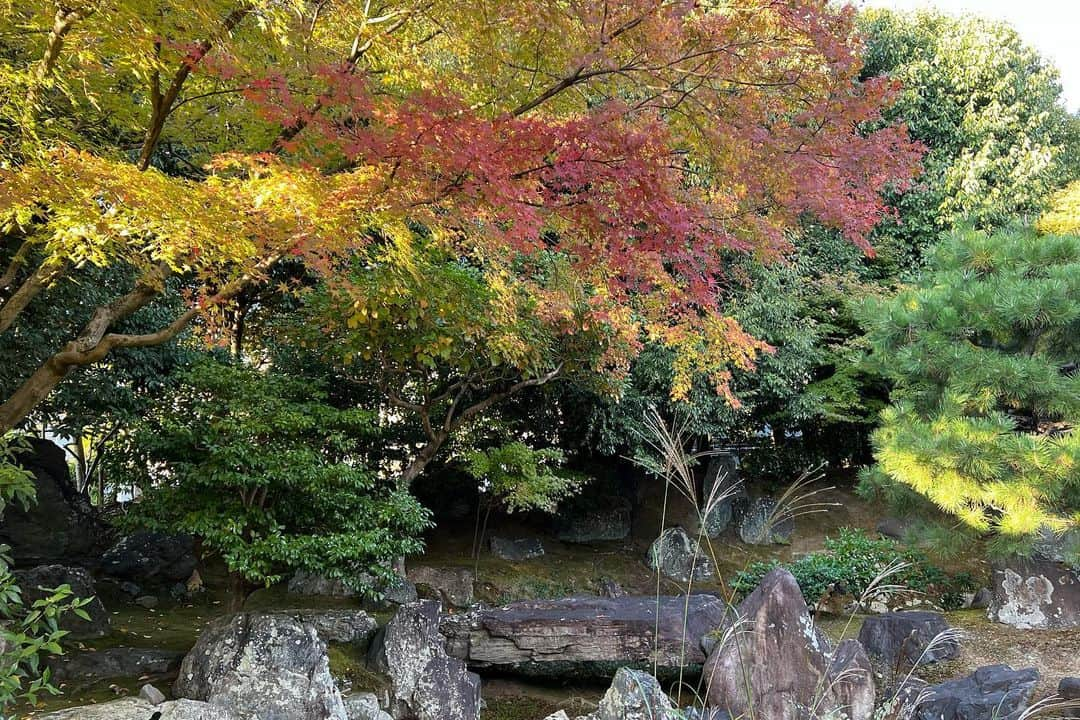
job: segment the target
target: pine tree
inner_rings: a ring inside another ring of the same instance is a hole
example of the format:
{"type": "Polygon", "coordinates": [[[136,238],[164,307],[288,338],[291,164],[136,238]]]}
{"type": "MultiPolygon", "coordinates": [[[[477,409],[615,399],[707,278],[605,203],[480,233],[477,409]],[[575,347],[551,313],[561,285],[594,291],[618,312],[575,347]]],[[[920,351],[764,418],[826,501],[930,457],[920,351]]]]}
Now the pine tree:
{"type": "Polygon", "coordinates": [[[930,267],[916,285],[868,308],[873,361],[895,384],[891,404],[882,414],[883,425],[872,435],[877,465],[864,474],[864,489],[895,491],[910,488],[975,531],[992,535],[999,550],[1018,551],[1046,528],[1060,533],[1080,524],[1080,329],[1080,236],[1040,235],[1029,229],[1012,229],[989,235],[965,228],[944,239],[932,255],[930,267]]]}

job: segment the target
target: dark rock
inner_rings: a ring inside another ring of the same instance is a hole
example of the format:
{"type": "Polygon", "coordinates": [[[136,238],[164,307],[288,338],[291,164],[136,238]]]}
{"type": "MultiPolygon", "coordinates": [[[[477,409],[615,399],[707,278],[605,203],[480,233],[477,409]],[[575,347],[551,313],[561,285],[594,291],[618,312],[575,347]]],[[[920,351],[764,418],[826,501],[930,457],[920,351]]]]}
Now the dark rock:
{"type": "Polygon", "coordinates": [[[16,453],[16,462],[35,476],[36,500],[27,510],[17,503],[8,507],[0,524],[0,544],[9,544],[15,564],[23,567],[61,563],[72,565],[91,565],[109,543],[109,532],[85,497],[77,491],[72,482],[64,451],[50,440],[28,437],[29,450],[16,453]]]}
{"type": "Polygon", "coordinates": [[[229,712],[225,709],[202,702],[190,700],[180,700],[154,705],[141,698],[127,698],[121,700],[65,710],[36,717],[40,720],[147,720],[153,718],[157,720],[248,720],[229,712]]]}
{"type": "Polygon", "coordinates": [[[596,720],[653,720],[672,717],[675,709],[667,695],[663,691],[657,679],[648,673],[623,667],[618,670],[610,687],[601,700],[597,711],[590,716],[596,720]]]}
{"type": "Polygon", "coordinates": [[[1057,694],[1064,699],[1069,700],[1080,700],[1080,677],[1065,677],[1060,680],[1057,691],[1057,694]]]}
{"type": "Polygon", "coordinates": [[[441,567],[418,566],[408,569],[408,579],[415,585],[417,593],[423,598],[439,600],[448,606],[458,608],[468,607],[474,600],[474,575],[472,570],[466,567],[441,567]]]}
{"type": "Polygon", "coordinates": [[[468,671],[463,661],[445,656],[435,656],[428,662],[418,682],[413,698],[412,706],[419,720],[475,720],[481,716],[480,677],[468,671]]]}
{"type": "Polygon", "coordinates": [[[291,594],[309,596],[348,598],[356,597],[358,593],[340,579],[327,578],[320,575],[299,569],[290,579],[287,586],[287,591],[291,594]]]}
{"type": "Polygon", "coordinates": [[[58,565],[46,565],[15,573],[16,579],[23,592],[24,603],[29,606],[35,601],[48,597],[53,589],[65,584],[71,587],[73,598],[83,599],[94,598],[83,608],[90,616],[90,620],[86,621],[70,612],[61,618],[60,628],[69,632],[69,639],[88,639],[102,637],[110,633],[110,616],[98,598],[93,580],[88,571],[81,568],[58,565]]]}
{"type": "Polygon", "coordinates": [[[704,529],[709,538],[717,538],[725,531],[736,516],[736,512],[744,510],[749,499],[740,475],[738,459],[735,454],[723,452],[711,457],[703,485],[705,510],[704,529]]]}
{"type": "Polygon", "coordinates": [[[995,665],[977,669],[972,675],[962,679],[952,680],[927,688],[929,696],[915,708],[913,720],[1017,720],[1028,706],[1040,674],[1033,668],[1017,671],[1005,665],[995,665]]]}
{"type": "Polygon", "coordinates": [[[496,556],[507,561],[516,562],[542,557],[546,553],[540,540],[536,538],[511,539],[493,536],[490,541],[491,552],[496,556]]]}
{"type": "Polygon", "coordinates": [[[794,531],[794,519],[788,510],[779,509],[775,499],[767,497],[753,499],[740,521],[738,530],[741,540],[747,544],[760,545],[789,543],[794,531]]]}
{"type": "Polygon", "coordinates": [[[723,601],[710,595],[690,595],[688,610],[685,596],[660,596],[659,634],[657,638],[657,598],[653,596],[626,596],[618,598],[574,597],[556,600],[519,601],[500,608],[481,609],[442,618],[441,630],[447,639],[447,652],[477,668],[491,668],[504,672],[557,676],[571,668],[576,674],[601,675],[610,673],[611,666],[654,661],[667,670],[683,665],[699,665],[706,659],[700,644],[702,637],[725,624],[728,612],[723,601]]]}
{"type": "Polygon", "coordinates": [[[242,717],[252,716],[265,720],[347,720],[342,698],[329,671],[326,645],[313,627],[285,615],[273,614],[240,613],[211,623],[201,634],[194,648],[184,659],[174,690],[176,696],[205,701],[227,709],[242,717]]]}
{"type": "Polygon", "coordinates": [[[123,581],[119,585],[120,590],[133,598],[138,597],[142,595],[142,589],[138,584],[128,581],[123,581]]]}
{"type": "Polygon", "coordinates": [[[1075,569],[1080,569],[1080,528],[1075,528],[1063,533],[1055,532],[1049,528],[1043,527],[1033,548],[1034,556],[1041,559],[1068,565],[1075,569]]]}
{"type": "Polygon", "coordinates": [[[322,640],[327,643],[353,644],[363,647],[371,640],[378,628],[378,622],[365,612],[358,609],[333,609],[321,610],[300,609],[279,611],[302,623],[313,626],[322,640]]]}
{"type": "Polygon", "coordinates": [[[166,587],[178,582],[186,582],[191,576],[196,567],[193,537],[185,535],[174,535],[149,531],[140,531],[122,539],[107,551],[101,557],[100,570],[104,575],[126,581],[136,582],[142,585],[166,587]]]}
{"type": "Polygon", "coordinates": [[[993,603],[993,592],[988,588],[982,587],[974,594],[968,607],[974,609],[986,609],[993,603]]]}
{"type": "Polygon", "coordinates": [[[403,577],[399,577],[382,588],[381,593],[384,602],[396,605],[403,605],[417,601],[419,596],[416,586],[407,579],[403,577]]]}
{"type": "Polygon", "coordinates": [[[995,565],[993,569],[992,598],[989,613],[991,619],[1019,628],[1058,629],[1080,626],[1080,570],[1063,563],[1050,560],[1015,558],[995,565]]]}
{"type": "Polygon", "coordinates": [[[650,548],[647,559],[649,567],[668,577],[682,582],[707,580],[714,576],[713,566],[707,555],[702,550],[699,543],[688,535],[682,527],[674,527],[664,530],[650,548]]]}
{"type": "Polygon", "coordinates": [[[599,596],[607,598],[620,598],[625,596],[626,592],[619,583],[611,579],[605,578],[600,581],[599,586],[599,596]]]}
{"type": "Polygon", "coordinates": [[[708,689],[705,705],[729,711],[736,718],[752,710],[755,716],[775,720],[803,720],[811,711],[823,717],[838,711],[852,720],[868,720],[873,712],[875,684],[868,660],[858,644],[847,643],[833,653],[824,637],[814,627],[797,582],[788,571],[778,568],[769,572],[758,587],[738,607],[738,630],[713,648],[704,669],[703,682],[708,689]]]}
{"type": "Polygon", "coordinates": [[[387,674],[390,680],[391,712],[395,717],[418,717],[422,720],[433,720],[444,717],[456,720],[476,720],[479,716],[479,678],[468,672],[463,662],[448,657],[439,631],[440,607],[436,601],[423,600],[401,606],[372,647],[370,656],[374,666],[387,674]]]}
{"type": "Polygon", "coordinates": [[[63,655],[48,660],[57,681],[89,683],[105,680],[149,676],[170,676],[177,673],[185,653],[155,649],[118,647],[94,651],[68,651],[63,655]]]}
{"type": "Polygon", "coordinates": [[[159,603],[158,598],[152,595],[144,595],[136,598],[134,603],[145,609],[153,609],[157,607],[159,603]]]}
{"type": "Polygon", "coordinates": [[[557,531],[558,540],[570,543],[588,543],[601,541],[622,540],[629,536],[631,530],[632,514],[632,505],[627,499],[616,496],[609,496],[595,499],[594,503],[586,507],[575,507],[568,510],[564,515],[560,515],[560,524],[557,531]]]}
{"type": "Polygon", "coordinates": [[[927,664],[958,657],[959,645],[951,640],[939,643],[928,651],[928,647],[937,635],[950,629],[944,617],[938,613],[918,611],[904,611],[887,613],[866,618],[860,632],[858,639],[869,655],[888,678],[907,671],[917,664],[927,664]]]}
{"type": "Polygon", "coordinates": [[[166,698],[164,694],[152,684],[146,684],[141,687],[138,697],[143,700],[154,706],[160,705],[166,701],[166,698]]]}
{"type": "Polygon", "coordinates": [[[911,528],[911,524],[908,520],[889,516],[877,522],[876,529],[877,533],[885,538],[895,540],[903,540],[911,528]]]}

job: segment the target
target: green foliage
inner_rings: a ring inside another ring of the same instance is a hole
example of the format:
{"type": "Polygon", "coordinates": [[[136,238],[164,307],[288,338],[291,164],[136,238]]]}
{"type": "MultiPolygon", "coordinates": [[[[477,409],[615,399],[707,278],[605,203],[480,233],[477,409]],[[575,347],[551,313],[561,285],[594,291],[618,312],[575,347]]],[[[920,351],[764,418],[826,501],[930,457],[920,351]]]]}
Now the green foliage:
{"type": "Polygon", "coordinates": [[[340,410],[328,404],[319,385],[305,379],[215,363],[201,363],[182,376],[183,384],[132,435],[129,471],[134,470],[146,493],[132,511],[132,521],[154,529],[195,534],[202,538],[204,547],[220,555],[234,574],[253,584],[270,584],[290,570],[301,569],[347,582],[360,589],[370,589],[371,578],[390,578],[392,559],[421,550],[418,534],[428,526],[428,515],[409,493],[378,478],[360,462],[360,449],[371,427],[371,414],[357,410],[340,410]]]}
{"type": "Polygon", "coordinates": [[[864,483],[871,489],[895,483],[909,487],[977,531],[995,533],[1002,550],[1017,550],[1045,526],[1058,531],[1080,522],[1080,377],[1075,365],[1080,353],[1080,236],[1040,236],[1024,228],[988,234],[968,229],[953,233],[933,252],[929,271],[916,286],[866,308],[875,365],[895,383],[892,405],[882,414],[883,425],[873,436],[877,467],[865,474],[864,483]]]}
{"type": "MultiPolygon", "coordinates": [[[[41,694],[58,694],[58,690],[51,684],[49,670],[42,665],[42,656],[46,654],[58,655],[64,653],[59,641],[68,633],[59,628],[59,620],[69,612],[89,621],[89,616],[84,608],[92,599],[73,599],[70,585],[48,589],[49,594],[26,607],[21,591],[11,570],[10,546],[0,545],[0,718],[7,717],[5,712],[9,705],[20,700],[33,704],[41,694]]],[[[14,463],[14,452],[19,446],[14,438],[0,438],[0,521],[7,506],[14,501],[26,506],[33,502],[34,490],[32,475],[14,463]]]]}
{"type": "Polygon", "coordinates": [[[887,75],[903,84],[898,101],[887,113],[888,119],[905,121],[913,137],[927,145],[923,174],[914,189],[896,200],[899,218],[875,232],[875,245],[899,273],[916,268],[927,245],[962,218],[971,218],[978,226],[1000,226],[1016,217],[1037,214],[1049,194],[1068,179],[1075,132],[1063,104],[1057,70],[1004,23],[971,16],[957,17],[933,11],[899,12],[875,9],[862,12],[859,25],[867,37],[864,76],[887,75]]]}
{"type": "Polygon", "coordinates": [[[565,458],[563,451],[554,448],[535,450],[520,442],[511,442],[498,447],[467,452],[464,459],[466,472],[477,482],[479,491],[508,512],[538,511],[550,514],[555,513],[560,501],[579,492],[584,482],[583,477],[557,469],[565,458]]]}
{"type": "MultiPolygon", "coordinates": [[[[890,575],[885,582],[926,594],[947,609],[961,607],[961,593],[974,589],[972,579],[966,574],[949,575],[929,562],[923,554],[913,549],[902,547],[890,540],[869,538],[862,530],[841,527],[838,536],[825,539],[823,551],[811,553],[783,566],[794,575],[807,602],[813,604],[830,592],[837,592],[859,598],[869,589],[880,584],[879,576],[888,568],[902,562],[908,564],[901,571],[890,575]]],[[[754,563],[733,578],[732,588],[743,595],[751,592],[768,572],[781,564],[774,560],[754,563]]]]}

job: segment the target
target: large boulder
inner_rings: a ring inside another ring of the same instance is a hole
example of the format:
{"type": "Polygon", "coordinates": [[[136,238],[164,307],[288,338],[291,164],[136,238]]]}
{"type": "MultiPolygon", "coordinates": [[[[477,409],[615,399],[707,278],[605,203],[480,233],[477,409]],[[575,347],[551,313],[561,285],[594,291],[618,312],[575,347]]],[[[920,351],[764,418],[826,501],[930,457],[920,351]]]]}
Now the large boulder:
{"type": "Polygon", "coordinates": [[[590,720],[666,720],[674,717],[675,708],[655,677],[645,672],[623,667],[618,670],[611,685],[601,700],[597,710],[589,716],[590,720]]]}
{"type": "Polygon", "coordinates": [[[1016,558],[996,564],[993,569],[992,598],[988,614],[991,619],[1019,628],[1056,629],[1080,626],[1080,570],[1065,563],[1036,556],[1031,558],[1016,558]]]}
{"type": "Polygon", "coordinates": [[[1034,669],[1014,670],[1006,665],[995,665],[980,668],[968,677],[949,681],[926,688],[927,696],[914,710],[913,720],[1018,720],[1029,705],[1034,690],[1039,680],[1039,672],[1034,669]]]}
{"type": "Polygon", "coordinates": [[[10,545],[13,561],[20,566],[44,565],[59,563],[80,565],[91,564],[109,543],[108,531],[89,502],[74,486],[63,449],[47,439],[28,438],[29,450],[17,452],[16,463],[33,474],[37,500],[27,510],[17,503],[8,507],[0,524],[0,544],[10,545]]]}
{"type": "Polygon", "coordinates": [[[708,580],[714,576],[713,564],[703,551],[698,541],[690,537],[682,527],[677,526],[665,529],[651,546],[647,558],[649,567],[658,571],[665,576],[681,582],[708,580]]]}
{"type": "Polygon", "coordinates": [[[288,593],[296,595],[325,597],[348,598],[355,597],[359,594],[340,579],[329,578],[303,570],[297,570],[288,581],[287,588],[288,593]]]}
{"type": "Polygon", "coordinates": [[[832,651],[823,635],[815,629],[796,580],[788,571],[778,568],[769,572],[758,587],[739,605],[736,629],[725,641],[717,644],[710,653],[703,675],[707,706],[728,711],[734,718],[753,710],[755,716],[775,720],[802,720],[815,712],[823,716],[838,711],[852,720],[868,720],[872,714],[875,686],[868,660],[860,645],[848,643],[836,653],[832,651]]]}
{"type": "Polygon", "coordinates": [[[82,608],[91,618],[87,621],[70,612],[61,618],[60,628],[69,632],[69,639],[88,639],[104,637],[110,633],[110,616],[98,598],[94,582],[89,572],[82,568],[59,565],[46,565],[15,573],[16,580],[23,592],[23,601],[27,605],[51,595],[51,590],[65,584],[71,587],[73,598],[83,599],[92,598],[90,602],[82,608]]]}
{"type": "Polygon", "coordinates": [[[1064,699],[1069,700],[1080,700],[1080,677],[1064,677],[1059,682],[1057,690],[1057,694],[1064,699]]]}
{"type": "Polygon", "coordinates": [[[214,622],[203,631],[194,647],[184,660],[174,687],[175,696],[204,701],[226,709],[242,717],[252,716],[261,720],[348,720],[342,698],[329,672],[327,647],[314,628],[286,615],[240,613],[214,622]]]}
{"type": "Polygon", "coordinates": [[[447,606],[457,608],[467,607],[474,602],[474,572],[468,567],[447,567],[415,566],[408,569],[408,580],[415,586],[420,597],[442,601],[447,606]]]}
{"type": "Polygon", "coordinates": [[[120,700],[94,705],[72,708],[35,717],[39,720],[148,720],[152,718],[156,720],[249,720],[225,709],[207,703],[184,699],[155,705],[142,698],[128,698],[120,700]]]}
{"type": "Polygon", "coordinates": [[[390,682],[390,711],[396,718],[417,717],[421,720],[477,720],[480,712],[479,677],[468,672],[463,661],[448,656],[439,629],[441,610],[439,603],[431,600],[423,600],[401,606],[372,647],[370,658],[374,666],[388,675],[390,682]]]}
{"type": "Polygon", "coordinates": [[[741,540],[747,544],[760,545],[789,543],[794,531],[794,516],[788,511],[779,507],[775,499],[768,497],[759,497],[750,502],[749,506],[739,522],[738,531],[741,540]]]}
{"type": "Polygon", "coordinates": [[[554,600],[519,601],[497,608],[484,608],[443,618],[441,627],[449,654],[467,661],[470,666],[520,674],[558,676],[570,670],[579,674],[610,677],[612,666],[656,661],[664,670],[686,665],[700,665],[706,659],[701,643],[703,638],[727,623],[727,610],[723,601],[711,595],[691,595],[688,600],[685,596],[572,597],[554,600]]]}
{"type": "Polygon", "coordinates": [[[188,581],[197,565],[194,548],[194,539],[188,535],[178,535],[147,531],[141,531],[123,538],[105,552],[101,559],[99,567],[101,573],[109,577],[146,586],[167,587],[188,581]]]}
{"type": "Polygon", "coordinates": [[[357,609],[329,609],[323,610],[299,609],[278,611],[290,616],[299,622],[314,627],[321,639],[327,643],[351,644],[365,647],[378,630],[378,622],[365,611],[357,609]]]}
{"type": "Polygon", "coordinates": [[[133,678],[174,675],[180,667],[185,653],[158,649],[117,647],[93,651],[69,651],[48,661],[56,681],[90,683],[108,679],[133,678]]]}
{"type": "Polygon", "coordinates": [[[960,646],[953,640],[944,640],[930,645],[938,635],[950,629],[943,615],[933,612],[913,611],[887,613],[866,618],[858,638],[868,654],[887,677],[910,670],[915,664],[923,665],[957,657],[960,646]]]}
{"type": "Polygon", "coordinates": [[[574,504],[560,515],[557,536],[560,541],[571,543],[588,543],[601,541],[622,540],[629,536],[632,522],[632,504],[625,498],[617,496],[598,497],[590,505],[574,504]]]}

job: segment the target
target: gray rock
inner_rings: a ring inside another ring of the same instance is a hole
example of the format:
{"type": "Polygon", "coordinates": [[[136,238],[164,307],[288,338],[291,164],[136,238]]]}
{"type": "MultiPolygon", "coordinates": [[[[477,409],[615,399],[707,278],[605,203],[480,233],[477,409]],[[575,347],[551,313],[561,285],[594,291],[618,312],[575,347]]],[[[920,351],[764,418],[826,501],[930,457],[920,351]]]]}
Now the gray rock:
{"type": "Polygon", "coordinates": [[[147,720],[159,713],[156,720],[248,720],[232,713],[225,709],[205,703],[185,699],[154,705],[141,698],[129,698],[111,702],[74,708],[38,716],[38,720],[147,720]]]}
{"type": "Polygon", "coordinates": [[[418,717],[422,720],[477,720],[480,710],[479,677],[468,672],[464,663],[447,655],[442,637],[439,632],[440,606],[436,601],[422,600],[402,606],[387,625],[379,640],[373,645],[371,653],[374,666],[385,672],[390,680],[390,713],[396,717],[418,717]]]}
{"type": "Polygon", "coordinates": [[[406,578],[399,577],[381,589],[381,594],[384,601],[391,604],[398,605],[403,605],[417,601],[419,596],[416,586],[406,578]]]}
{"type": "Polygon", "coordinates": [[[890,516],[882,519],[877,523],[876,528],[877,533],[885,538],[899,541],[904,539],[911,527],[911,523],[909,520],[890,516]]]}
{"type": "Polygon", "coordinates": [[[656,662],[666,671],[685,665],[699,665],[705,661],[701,638],[728,623],[728,610],[723,601],[712,595],[695,595],[688,596],[625,596],[617,598],[586,596],[550,600],[518,601],[499,608],[485,608],[443,617],[440,630],[446,638],[447,652],[479,669],[485,668],[508,673],[555,677],[571,672],[579,676],[610,676],[611,666],[656,662]]]}
{"type": "Polygon", "coordinates": [[[507,561],[516,562],[542,557],[546,553],[540,540],[536,538],[511,539],[493,536],[490,541],[491,552],[496,556],[507,561]]]}
{"type": "Polygon", "coordinates": [[[775,499],[767,497],[759,497],[752,501],[739,523],[738,531],[741,540],[747,544],[760,545],[789,543],[794,531],[794,519],[790,513],[779,509],[775,499]]]}
{"type": "Polygon", "coordinates": [[[560,541],[571,543],[588,543],[601,541],[622,540],[628,537],[631,531],[632,505],[626,498],[616,496],[598,497],[588,506],[575,506],[568,509],[564,514],[560,514],[557,536],[560,541]]]}
{"type": "Polygon", "coordinates": [[[347,720],[342,698],[329,672],[326,644],[320,639],[314,627],[299,622],[285,615],[241,613],[212,623],[204,630],[193,649],[184,659],[174,690],[176,696],[205,701],[241,716],[253,716],[261,720],[347,720]]]}
{"type": "Polygon", "coordinates": [[[0,528],[0,544],[9,544],[14,562],[23,567],[61,563],[67,565],[92,565],[110,542],[109,531],[85,496],[77,491],[72,481],[64,450],[49,440],[38,438],[27,438],[28,449],[16,453],[16,463],[33,474],[36,494],[36,501],[26,510],[17,502],[6,509],[0,528]]]}
{"type": "Polygon", "coordinates": [[[74,597],[81,599],[94,598],[83,608],[89,615],[91,620],[87,621],[69,613],[61,618],[60,628],[69,632],[69,639],[87,639],[104,637],[110,633],[110,616],[98,598],[94,582],[89,572],[82,568],[59,565],[46,565],[15,573],[16,580],[23,592],[24,603],[28,606],[34,602],[52,595],[51,590],[65,584],[70,586],[74,597]]]}
{"type": "Polygon", "coordinates": [[[345,707],[348,720],[393,720],[392,716],[381,709],[377,696],[373,693],[357,693],[344,698],[345,707]]]}
{"type": "Polygon", "coordinates": [[[287,586],[287,591],[291,594],[306,596],[349,598],[356,597],[357,593],[341,580],[328,578],[303,570],[298,570],[290,579],[287,586]]]}
{"type": "Polygon", "coordinates": [[[1061,562],[1035,558],[1031,559],[1016,558],[997,564],[993,567],[992,598],[988,614],[991,619],[1019,628],[1058,629],[1080,626],[1080,570],[1061,562]]]}
{"type": "Polygon", "coordinates": [[[50,659],[49,664],[56,679],[62,682],[94,682],[105,680],[151,676],[167,676],[175,674],[182,662],[185,653],[158,649],[117,647],[94,651],[76,651],[70,650],[63,655],[50,659]]]}
{"type": "Polygon", "coordinates": [[[545,720],[570,720],[570,719],[565,710],[559,710],[542,719],[545,720]]]}
{"type": "Polygon", "coordinates": [[[155,609],[159,603],[158,597],[151,595],[145,595],[136,598],[134,603],[145,609],[155,609]]]}
{"type": "Polygon", "coordinates": [[[194,552],[194,539],[187,535],[176,535],[147,531],[140,531],[122,539],[105,552],[100,561],[100,571],[106,576],[143,585],[167,587],[179,582],[186,582],[191,576],[197,564],[194,552]]]}
{"type": "Polygon", "coordinates": [[[469,672],[461,660],[444,656],[436,656],[428,662],[417,684],[413,699],[412,706],[419,720],[475,720],[480,717],[481,705],[479,676],[469,672]]]}
{"type": "Polygon", "coordinates": [[[739,605],[737,630],[726,641],[713,647],[705,666],[702,679],[707,691],[706,706],[728,711],[734,717],[745,715],[752,706],[755,716],[775,720],[802,720],[812,711],[823,717],[838,711],[852,720],[869,720],[873,710],[874,680],[868,661],[860,646],[848,644],[832,652],[825,637],[814,627],[797,582],[788,571],[778,568],[769,572],[758,587],[739,605]]]}
{"type": "Polygon", "coordinates": [[[326,643],[354,644],[360,646],[366,646],[378,629],[378,622],[367,613],[358,609],[336,609],[320,610],[298,609],[278,611],[295,619],[299,622],[313,626],[322,640],[326,643]]]}
{"type": "Polygon", "coordinates": [[[866,618],[858,636],[859,641],[885,676],[890,677],[909,671],[916,663],[923,665],[958,657],[959,647],[955,641],[940,642],[927,651],[934,638],[950,628],[944,616],[938,613],[919,611],[888,612],[866,618]]]}
{"type": "Polygon", "coordinates": [[[1057,533],[1047,527],[1043,527],[1033,549],[1034,554],[1037,558],[1068,565],[1075,569],[1080,569],[1080,528],[1075,528],[1063,533],[1057,533]]]}
{"type": "Polygon", "coordinates": [[[665,720],[671,716],[675,708],[655,677],[645,672],[623,667],[618,670],[610,687],[601,700],[598,709],[593,715],[597,720],[665,720]]]}
{"type": "Polygon", "coordinates": [[[714,576],[714,570],[711,562],[696,540],[690,537],[682,527],[676,526],[663,531],[650,548],[647,559],[649,567],[670,578],[683,582],[707,580],[714,576]]]}
{"type": "Polygon", "coordinates": [[[1060,680],[1057,691],[1057,694],[1064,699],[1069,700],[1080,700],[1080,677],[1065,677],[1060,680]]]}
{"type": "Polygon", "coordinates": [[[703,485],[705,510],[704,529],[708,537],[715,539],[727,529],[734,518],[737,510],[741,510],[747,503],[749,499],[740,475],[738,457],[732,453],[724,452],[711,457],[706,472],[705,480],[703,485]]]}
{"type": "Polygon", "coordinates": [[[1006,665],[995,665],[980,668],[966,678],[948,681],[928,688],[929,696],[914,709],[913,720],[1017,720],[1028,706],[1040,674],[1033,668],[1017,671],[1006,665]]]}
{"type": "Polygon", "coordinates": [[[166,698],[164,694],[152,684],[145,684],[140,689],[138,697],[152,705],[156,706],[166,702],[166,698]]]}
{"type": "Polygon", "coordinates": [[[415,585],[417,592],[422,598],[440,600],[449,607],[464,608],[472,604],[474,600],[474,575],[472,569],[465,567],[442,567],[416,566],[408,570],[408,580],[415,585]]]}
{"type": "Polygon", "coordinates": [[[969,608],[976,609],[986,609],[993,603],[993,593],[989,588],[983,587],[974,593],[974,594],[968,606],[969,608]]]}

